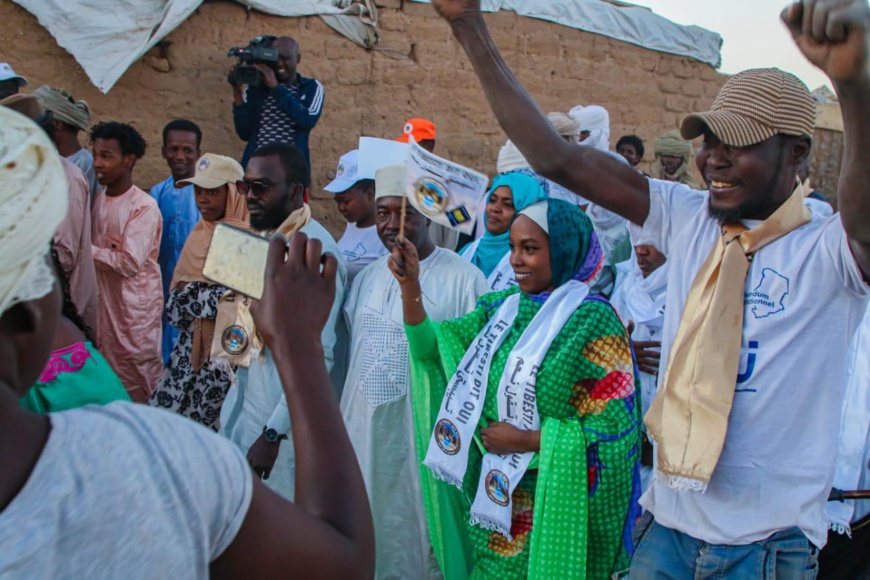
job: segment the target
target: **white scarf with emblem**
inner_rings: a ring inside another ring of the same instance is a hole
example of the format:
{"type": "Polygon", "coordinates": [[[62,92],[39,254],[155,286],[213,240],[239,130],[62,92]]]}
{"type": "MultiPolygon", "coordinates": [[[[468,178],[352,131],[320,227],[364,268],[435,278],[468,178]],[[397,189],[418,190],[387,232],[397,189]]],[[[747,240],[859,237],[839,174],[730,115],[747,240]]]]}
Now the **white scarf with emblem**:
{"type": "MultiPolygon", "coordinates": [[[[448,384],[424,463],[437,478],[461,488],[467,467],[469,449],[482,412],[492,359],[512,328],[518,312],[520,294],[514,294],[507,298],[473,341],[448,384]]],[[[581,282],[570,281],[554,291],[532,320],[510,353],[498,387],[497,395],[499,420],[524,430],[540,430],[536,396],[536,375],[553,341],[588,294],[588,287],[581,282]]],[[[483,457],[481,475],[471,513],[471,522],[500,533],[509,540],[512,514],[512,493],[522,478],[535,453],[529,452],[504,455],[488,454],[483,457]]]]}

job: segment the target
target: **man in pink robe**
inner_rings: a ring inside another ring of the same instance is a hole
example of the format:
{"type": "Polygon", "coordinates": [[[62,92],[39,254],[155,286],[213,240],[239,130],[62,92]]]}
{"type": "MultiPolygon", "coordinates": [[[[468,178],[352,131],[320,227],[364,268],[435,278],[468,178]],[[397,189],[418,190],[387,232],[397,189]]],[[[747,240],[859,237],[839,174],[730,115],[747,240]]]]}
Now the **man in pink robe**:
{"type": "Polygon", "coordinates": [[[137,402],[146,402],[155,389],[163,373],[161,353],[161,317],[163,302],[161,274],[157,260],[162,229],[162,218],[156,201],[132,183],[132,172],[137,160],[145,154],[146,143],[139,133],[128,125],[115,122],[95,124],[90,133],[97,179],[106,189],[95,198],[92,217],[93,256],[96,267],[100,297],[99,318],[99,340],[102,352],[122,381],[132,399],[137,402]]]}

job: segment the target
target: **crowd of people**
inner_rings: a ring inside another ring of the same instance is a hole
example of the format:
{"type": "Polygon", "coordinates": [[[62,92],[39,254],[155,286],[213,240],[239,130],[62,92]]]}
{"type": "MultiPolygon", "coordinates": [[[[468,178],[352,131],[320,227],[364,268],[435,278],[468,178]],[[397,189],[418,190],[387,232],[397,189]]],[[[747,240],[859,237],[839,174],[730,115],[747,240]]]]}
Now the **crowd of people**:
{"type": "MultiPolygon", "coordinates": [[[[870,578],[870,502],[851,492],[870,486],[870,214],[867,105],[870,100],[870,6],[866,0],[803,0],[781,15],[803,55],[831,78],[843,111],[845,149],[835,211],[810,185],[809,164],[816,102],[800,79],[778,69],[750,69],[727,80],[709,111],[692,113],[654,141],[650,174],[641,171],[646,145],[635,135],[622,136],[611,151],[609,111],[594,104],[542,115],[494,46],[476,0],[432,0],[470,60],[507,139],[500,151],[471,236],[434,223],[407,201],[408,165],[362,163],[359,149],[344,153],[326,190],[348,224],[337,241],[311,214],[309,136],[323,113],[324,86],[299,74],[300,46],[290,37],[266,39],[279,56],[273,65],[257,64],[259,82],[242,87],[231,70],[235,130],[247,144],[242,159],[203,149],[204,134],[190,119],[172,119],[163,129],[161,153],[170,175],[147,192],[136,186],[135,167],[149,147],[132,123],[91,121],[91,108],[62,88],[43,86],[26,93],[27,79],[0,62],[0,349],[5,359],[0,395],[0,577],[226,577],[298,574],[308,578],[870,578]],[[261,298],[252,298],[205,275],[214,233],[227,226],[270,240],[261,298]]],[[[436,125],[418,116],[388,138],[436,150],[436,125]]]]}

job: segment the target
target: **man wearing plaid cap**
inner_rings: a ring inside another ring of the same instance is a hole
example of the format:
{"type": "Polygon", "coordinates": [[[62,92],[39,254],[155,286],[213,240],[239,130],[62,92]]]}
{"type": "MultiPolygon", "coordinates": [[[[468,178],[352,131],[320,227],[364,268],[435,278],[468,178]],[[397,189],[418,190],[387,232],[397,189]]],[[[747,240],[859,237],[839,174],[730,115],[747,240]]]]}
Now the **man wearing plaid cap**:
{"type": "Polygon", "coordinates": [[[599,151],[571,146],[558,136],[504,62],[487,31],[477,0],[432,0],[472,62],[499,123],[536,172],[643,227],[644,234],[668,244],[671,258],[658,390],[644,421],[656,445],[656,479],[640,502],[648,510],[627,549],[634,552],[630,578],[814,577],[819,549],[826,543],[827,523],[824,513],[835,461],[850,342],[867,307],[870,275],[870,140],[870,8],[866,0],[803,0],[788,7],[781,16],[802,53],[829,76],[838,94],[846,128],[844,157],[838,192],[840,213],[828,218],[810,215],[803,203],[796,170],[811,150],[815,111],[811,94],[795,76],[773,69],[745,71],[726,82],[710,111],[687,116],[680,127],[683,139],[704,138],[695,162],[711,190],[699,193],[680,184],[648,179],[599,151]]]}

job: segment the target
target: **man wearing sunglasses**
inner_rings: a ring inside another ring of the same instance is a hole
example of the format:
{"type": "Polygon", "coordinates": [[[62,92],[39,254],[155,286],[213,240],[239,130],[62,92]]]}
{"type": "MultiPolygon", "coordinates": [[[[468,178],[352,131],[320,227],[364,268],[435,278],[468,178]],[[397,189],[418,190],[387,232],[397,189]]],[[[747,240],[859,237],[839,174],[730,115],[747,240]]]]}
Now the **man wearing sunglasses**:
{"type": "MultiPolygon", "coordinates": [[[[288,499],[293,499],[295,488],[295,456],[293,442],[290,438],[290,417],[275,363],[267,348],[253,356],[249,368],[239,367],[237,373],[237,386],[230,389],[221,413],[221,432],[245,450],[251,467],[272,489],[288,499]]],[[[331,234],[311,216],[310,207],[303,201],[308,185],[306,158],[294,146],[283,143],[273,143],[256,149],[248,164],[243,179],[237,182],[238,191],[246,197],[252,228],[267,237],[278,231],[289,240],[297,232],[305,232],[309,239],[321,240],[324,252],[340,258],[341,253],[331,234]]],[[[321,335],[327,368],[331,373],[336,359],[336,346],[340,336],[345,337],[340,344],[346,344],[346,331],[340,314],[347,287],[347,270],[339,259],[335,298],[328,321],[321,335]]],[[[292,296],[287,295],[287,307],[299,306],[292,296]]],[[[226,329],[216,328],[215,336],[220,336],[226,329]]],[[[343,384],[343,377],[336,377],[336,384],[343,384]]]]}

